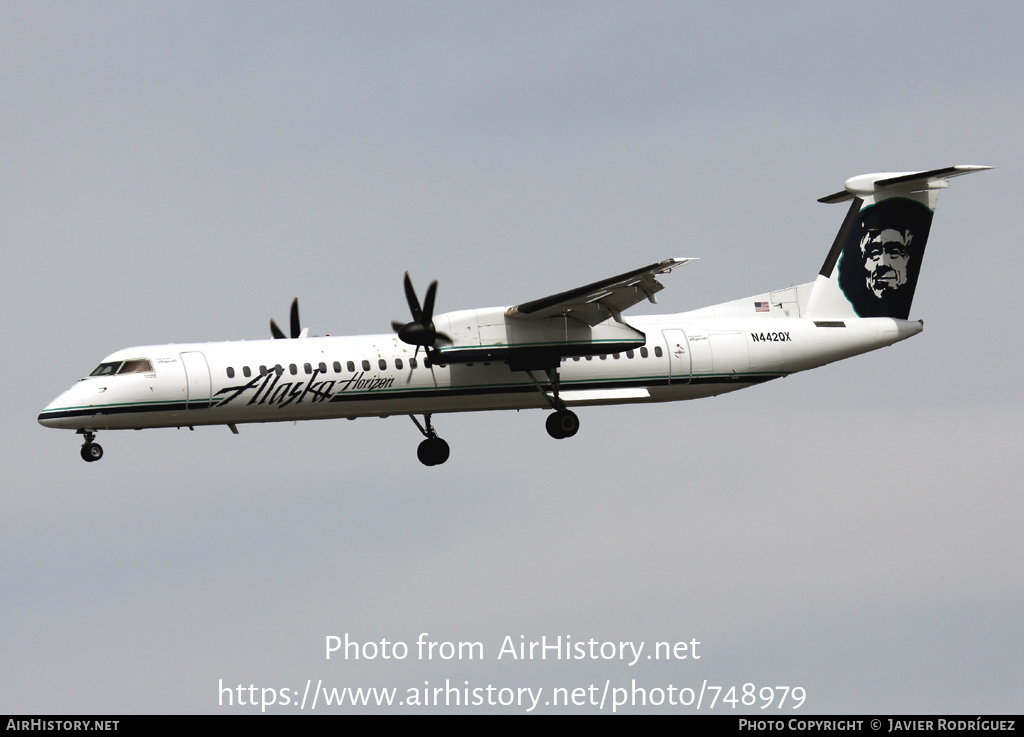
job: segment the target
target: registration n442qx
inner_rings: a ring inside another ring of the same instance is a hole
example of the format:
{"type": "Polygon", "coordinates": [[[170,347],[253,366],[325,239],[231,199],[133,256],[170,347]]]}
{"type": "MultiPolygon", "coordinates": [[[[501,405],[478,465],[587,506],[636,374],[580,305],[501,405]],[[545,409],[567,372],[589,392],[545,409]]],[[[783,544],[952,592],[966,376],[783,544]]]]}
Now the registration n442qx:
{"type": "Polygon", "coordinates": [[[867,174],[847,179],[843,190],[819,200],[825,203],[851,202],[845,218],[815,281],[679,314],[626,317],[625,311],[663,289],[660,278],[694,259],[671,258],[563,292],[514,305],[433,314],[438,283],[430,283],[421,302],[407,273],[403,284],[412,319],[392,323],[392,333],[345,337],[313,337],[300,327],[297,301],[293,303],[288,336],[271,320],[272,340],[138,346],[116,351],[42,410],[38,422],[47,427],[71,429],[82,435],[81,457],[90,463],[104,456],[95,434],[102,430],[221,425],[236,433],[242,423],[408,415],[424,438],[417,447],[419,460],[429,466],[446,462],[450,446],[438,435],[433,416],[451,412],[534,408],[549,409],[545,427],[551,438],[566,439],[576,434],[580,423],[573,408],[609,404],[677,401],[712,396],[744,388],[887,346],[920,333],[924,323],[908,319],[938,194],[952,178],[990,167],[955,166],[927,171],[867,174]]]}

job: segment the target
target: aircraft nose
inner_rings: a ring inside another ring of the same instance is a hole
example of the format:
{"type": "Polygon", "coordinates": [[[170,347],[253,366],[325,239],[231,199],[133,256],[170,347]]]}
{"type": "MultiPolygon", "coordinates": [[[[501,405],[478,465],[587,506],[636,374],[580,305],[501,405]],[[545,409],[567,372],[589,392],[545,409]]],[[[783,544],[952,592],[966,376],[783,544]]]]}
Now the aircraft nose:
{"type": "Polygon", "coordinates": [[[61,418],[61,412],[67,405],[65,392],[49,403],[38,416],[38,421],[43,427],[59,428],[65,426],[61,418]]]}

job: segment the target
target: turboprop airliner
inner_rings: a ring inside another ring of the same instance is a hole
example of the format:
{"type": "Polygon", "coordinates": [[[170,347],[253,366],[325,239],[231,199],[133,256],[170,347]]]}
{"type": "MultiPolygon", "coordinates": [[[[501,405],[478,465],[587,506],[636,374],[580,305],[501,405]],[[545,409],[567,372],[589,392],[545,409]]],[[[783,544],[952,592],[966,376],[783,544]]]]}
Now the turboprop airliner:
{"type": "Polygon", "coordinates": [[[421,303],[407,273],[403,282],[412,320],[392,323],[393,333],[350,337],[313,337],[300,327],[297,299],[292,305],[288,336],[271,319],[269,340],[140,346],[116,351],[42,410],[38,422],[47,427],[72,429],[82,436],[81,458],[92,463],[104,456],[95,434],[102,430],[223,425],[236,434],[243,423],[408,415],[423,436],[416,455],[428,467],[446,462],[451,451],[434,426],[432,416],[448,412],[549,408],[545,430],[556,440],[574,436],[580,427],[573,407],[696,399],[741,389],[894,344],[921,332],[924,323],[908,319],[937,197],[951,178],[991,167],[963,165],[927,171],[867,174],[847,179],[843,190],[818,200],[824,203],[852,203],[815,281],[679,314],[625,318],[624,311],[664,289],[658,278],[695,259],[674,257],[561,293],[515,305],[433,314],[438,282],[430,284],[421,303]]]}

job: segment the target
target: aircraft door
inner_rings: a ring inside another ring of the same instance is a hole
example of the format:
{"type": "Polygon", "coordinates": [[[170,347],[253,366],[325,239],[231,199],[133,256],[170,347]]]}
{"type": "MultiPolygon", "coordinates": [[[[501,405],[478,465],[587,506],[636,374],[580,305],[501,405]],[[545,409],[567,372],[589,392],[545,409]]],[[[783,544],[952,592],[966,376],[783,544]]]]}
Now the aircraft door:
{"type": "Polygon", "coordinates": [[[180,353],[186,376],[187,398],[187,405],[189,409],[210,406],[211,394],[211,376],[207,361],[203,353],[198,351],[180,353]]]}
{"type": "Polygon", "coordinates": [[[695,376],[706,376],[712,372],[712,348],[711,335],[706,331],[701,332],[691,332],[687,334],[688,344],[691,355],[691,378],[695,376]]]}
{"type": "Polygon", "coordinates": [[[662,330],[666,343],[669,357],[670,381],[679,382],[688,382],[691,374],[691,358],[686,336],[683,330],[679,329],[662,330]]]}

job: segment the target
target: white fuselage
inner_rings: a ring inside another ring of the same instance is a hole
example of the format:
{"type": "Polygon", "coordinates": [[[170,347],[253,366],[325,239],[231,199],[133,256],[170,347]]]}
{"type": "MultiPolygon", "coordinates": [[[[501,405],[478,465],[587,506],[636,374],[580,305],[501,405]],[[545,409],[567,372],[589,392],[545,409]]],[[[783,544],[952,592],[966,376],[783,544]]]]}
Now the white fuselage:
{"type": "Polygon", "coordinates": [[[550,407],[544,429],[554,439],[574,437],[580,426],[575,406],[674,401],[719,395],[887,346],[919,333],[924,323],[908,320],[937,198],[950,179],[991,167],[960,165],[923,171],[867,174],[847,179],[843,190],[819,199],[827,203],[850,202],[848,212],[814,281],[674,315],[623,318],[622,313],[664,289],[658,278],[695,259],[669,258],[575,288],[508,307],[463,310],[433,315],[438,282],[431,282],[421,302],[407,272],[403,282],[412,321],[391,323],[397,334],[309,339],[299,320],[297,298],[292,304],[289,323],[291,339],[271,320],[273,340],[136,347],[117,352],[45,408],[38,418],[43,426],[74,429],[84,437],[80,456],[89,463],[101,459],[104,451],[94,440],[97,430],[208,425],[265,422],[409,414],[424,437],[416,455],[427,467],[445,463],[451,450],[430,421],[435,413],[550,407]]]}
{"type": "MultiPolygon", "coordinates": [[[[143,346],[120,350],[103,361],[150,360],[152,371],[82,378],[43,410],[38,420],[45,426],[89,431],[359,417],[547,407],[549,402],[526,371],[512,371],[504,360],[443,364],[426,361],[422,350],[413,363],[415,349],[389,334],[381,335],[143,346]]],[[[558,371],[562,399],[567,406],[674,401],[721,394],[886,346],[919,333],[922,323],[888,318],[861,318],[824,322],[803,318],[770,316],[720,317],[701,312],[630,318],[629,325],[646,335],[646,344],[630,351],[562,359],[558,371]]],[[[458,347],[481,345],[462,315],[458,347]]],[[[544,391],[551,389],[539,371],[544,391]]]]}

